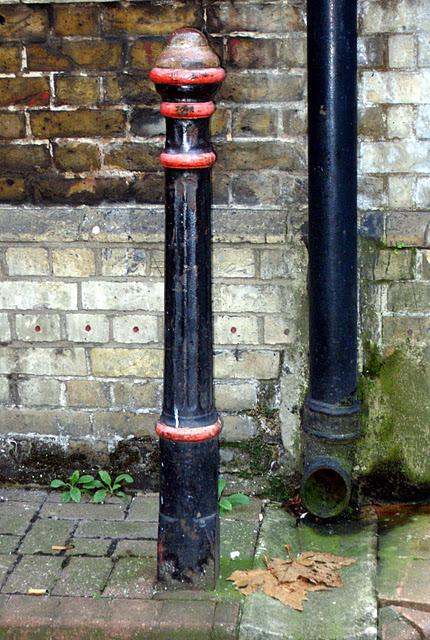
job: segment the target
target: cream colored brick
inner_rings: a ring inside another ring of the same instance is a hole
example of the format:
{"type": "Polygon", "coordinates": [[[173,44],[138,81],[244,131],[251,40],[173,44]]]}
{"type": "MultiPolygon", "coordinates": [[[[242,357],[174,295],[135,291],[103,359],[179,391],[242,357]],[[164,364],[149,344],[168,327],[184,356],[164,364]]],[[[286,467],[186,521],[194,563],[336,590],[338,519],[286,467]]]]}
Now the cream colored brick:
{"type": "Polygon", "coordinates": [[[430,280],[430,249],[427,249],[422,251],[422,278],[425,280],[430,280]]]}
{"type": "Polygon", "coordinates": [[[387,205],[387,195],[384,183],[384,179],[380,177],[370,176],[365,175],[358,178],[358,207],[361,209],[378,209],[387,205]]]}
{"type": "Polygon", "coordinates": [[[36,347],[18,352],[17,372],[35,375],[48,375],[61,376],[86,375],[87,371],[84,349],[80,348],[69,349],[63,348],[44,348],[36,347]]]}
{"type": "Polygon", "coordinates": [[[226,415],[221,417],[222,418],[223,428],[220,436],[222,441],[231,442],[243,442],[255,437],[257,430],[256,420],[249,416],[237,415],[226,415]]]}
{"type": "Polygon", "coordinates": [[[107,342],[109,339],[109,323],[108,319],[105,315],[97,314],[89,314],[81,313],[79,314],[68,314],[66,317],[66,330],[68,340],[76,342],[107,342]]]}
{"type": "Polygon", "coordinates": [[[47,378],[33,378],[18,382],[18,391],[21,403],[28,406],[55,405],[59,405],[60,391],[60,383],[58,380],[47,378]]]}
{"type": "Polygon", "coordinates": [[[255,267],[254,252],[250,249],[215,248],[213,258],[213,268],[215,277],[253,277],[255,274],[255,267]]]}
{"type": "Polygon", "coordinates": [[[421,29],[425,30],[430,27],[430,15],[427,0],[393,0],[390,2],[370,0],[364,0],[361,4],[361,14],[363,33],[391,32],[414,31],[418,25],[421,29]]]}
{"type": "Polygon", "coordinates": [[[428,173],[430,164],[430,143],[409,140],[400,142],[365,142],[361,143],[361,152],[360,154],[363,173],[428,173]]]}
{"type": "Polygon", "coordinates": [[[258,321],[256,317],[248,316],[226,316],[216,316],[214,320],[214,326],[215,342],[218,344],[258,344],[258,321]]]}
{"type": "Polygon", "coordinates": [[[421,67],[426,67],[430,66],[430,33],[420,33],[418,36],[418,65],[421,67]]]}
{"type": "Polygon", "coordinates": [[[264,344],[290,344],[294,342],[295,338],[294,324],[291,319],[278,315],[280,316],[266,316],[264,319],[264,344]]]}
{"type": "Polygon", "coordinates": [[[430,81],[430,69],[423,69],[419,72],[403,71],[397,71],[379,72],[375,71],[363,73],[363,92],[365,102],[375,103],[408,104],[426,104],[429,100],[429,93],[428,89],[430,81]]]}
{"type": "Polygon", "coordinates": [[[91,407],[109,407],[110,405],[109,384],[93,380],[86,380],[72,380],[68,381],[66,386],[67,400],[68,405],[72,406],[91,407]]]}
{"type": "MultiPolygon", "coordinates": [[[[417,137],[421,139],[430,139],[430,104],[426,105],[418,106],[417,111],[417,116],[416,129],[417,137]]],[[[430,94],[429,96],[429,102],[430,100],[430,94]]]]}
{"type": "Polygon", "coordinates": [[[60,315],[55,314],[18,314],[16,317],[16,332],[18,340],[28,341],[45,342],[61,340],[60,315]]]}
{"type": "Polygon", "coordinates": [[[48,254],[47,250],[42,248],[19,247],[11,247],[6,250],[6,262],[8,269],[9,275],[14,276],[25,275],[45,275],[49,274],[49,267],[48,254]]]}
{"type": "Polygon", "coordinates": [[[223,351],[215,352],[215,358],[214,362],[215,368],[215,376],[218,378],[247,379],[253,378],[258,379],[269,379],[276,378],[279,373],[280,356],[278,351],[236,351],[223,351]]]}
{"type": "Polygon", "coordinates": [[[1,377],[0,380],[0,402],[5,403],[9,402],[9,380],[5,377],[1,377]]]}
{"type": "Polygon", "coordinates": [[[52,252],[53,269],[54,275],[58,277],[87,277],[95,274],[95,259],[93,250],[82,248],[69,248],[62,250],[56,250],[52,252]]]}
{"type": "Polygon", "coordinates": [[[276,312],[281,310],[283,299],[283,292],[281,287],[272,285],[251,285],[233,284],[229,285],[225,284],[216,284],[213,288],[213,306],[215,311],[236,312],[257,312],[271,311],[276,312]]]}
{"type": "Polygon", "coordinates": [[[113,334],[115,342],[132,343],[146,343],[158,341],[158,317],[149,315],[136,315],[130,316],[126,315],[113,318],[113,334]]]}
{"type": "Polygon", "coordinates": [[[93,430],[95,437],[110,440],[114,436],[120,436],[124,438],[133,436],[139,438],[150,437],[156,439],[155,426],[159,415],[151,414],[142,414],[128,413],[124,411],[116,411],[114,412],[96,412],[94,415],[94,423],[93,430]]]}
{"type": "Polygon", "coordinates": [[[389,66],[393,68],[410,68],[416,66],[417,58],[417,49],[415,36],[408,34],[396,34],[389,37],[388,47],[389,49],[389,66]]]}
{"type": "Polygon", "coordinates": [[[120,406],[129,409],[135,410],[143,407],[148,408],[160,409],[161,405],[162,381],[149,380],[140,383],[128,382],[118,382],[113,385],[114,401],[115,406],[120,406]]]}
{"type": "Polygon", "coordinates": [[[162,312],[164,304],[164,285],[160,282],[151,282],[147,283],[139,282],[116,282],[96,281],[82,282],[82,297],[83,307],[89,309],[107,309],[131,311],[136,310],[162,312]]]}
{"type": "Polygon", "coordinates": [[[93,374],[101,376],[116,377],[130,376],[146,378],[158,378],[162,376],[163,358],[163,351],[159,349],[139,349],[135,348],[131,349],[119,348],[93,348],[90,354],[93,374]]]}
{"type": "Polygon", "coordinates": [[[77,306],[77,285],[73,283],[47,281],[41,282],[15,281],[8,281],[6,282],[0,282],[0,308],[7,309],[20,309],[24,310],[37,308],[54,309],[75,309],[77,306]]]}
{"type": "Polygon", "coordinates": [[[426,177],[424,178],[418,178],[417,182],[416,197],[416,203],[417,207],[426,209],[430,209],[430,177],[426,177]]]}
{"type": "Polygon", "coordinates": [[[101,253],[101,265],[102,275],[107,276],[143,276],[147,275],[148,267],[148,256],[146,251],[142,249],[126,248],[104,248],[101,253]]]}
{"type": "Polygon", "coordinates": [[[260,270],[261,278],[266,279],[280,278],[286,276],[288,272],[288,264],[285,250],[279,249],[273,249],[271,250],[266,248],[260,252],[260,270]]]}
{"type": "Polygon", "coordinates": [[[391,207],[400,209],[407,208],[411,208],[413,203],[413,194],[415,179],[413,176],[389,176],[388,183],[389,203],[391,207]]]}
{"type": "Polygon", "coordinates": [[[413,135],[413,128],[415,116],[413,107],[408,105],[396,105],[388,107],[387,120],[387,125],[388,137],[393,138],[407,138],[413,135]]]}
{"type": "Polygon", "coordinates": [[[152,277],[159,278],[164,277],[164,251],[160,250],[153,250],[151,253],[151,257],[150,270],[149,275],[152,277]]]}
{"type": "Polygon", "coordinates": [[[11,335],[9,322],[7,314],[1,313],[0,314],[0,342],[7,342],[11,339],[11,335]]]}
{"type": "Polygon", "coordinates": [[[217,408],[221,411],[240,411],[249,410],[253,408],[257,402],[257,386],[256,382],[231,382],[217,382],[215,385],[215,399],[217,408]]]}

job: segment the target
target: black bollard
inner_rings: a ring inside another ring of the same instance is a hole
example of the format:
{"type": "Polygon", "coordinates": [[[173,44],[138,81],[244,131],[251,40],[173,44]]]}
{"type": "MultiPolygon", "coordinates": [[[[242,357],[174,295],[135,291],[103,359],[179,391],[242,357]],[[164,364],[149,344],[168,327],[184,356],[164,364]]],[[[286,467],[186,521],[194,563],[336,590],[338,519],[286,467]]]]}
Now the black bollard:
{"type": "Polygon", "coordinates": [[[215,109],[212,99],[225,75],[217,56],[210,48],[204,35],[196,29],[180,29],[171,35],[150,76],[162,98],[160,111],[166,119],[166,145],[160,159],[165,169],[165,194],[166,228],[165,251],[165,344],[163,409],[156,430],[160,440],[160,505],[158,539],[158,579],[172,587],[195,588],[214,587],[219,571],[219,524],[217,490],[219,463],[218,437],[222,427],[214,404],[211,274],[211,168],[216,158],[211,146],[209,120],[215,109]]]}

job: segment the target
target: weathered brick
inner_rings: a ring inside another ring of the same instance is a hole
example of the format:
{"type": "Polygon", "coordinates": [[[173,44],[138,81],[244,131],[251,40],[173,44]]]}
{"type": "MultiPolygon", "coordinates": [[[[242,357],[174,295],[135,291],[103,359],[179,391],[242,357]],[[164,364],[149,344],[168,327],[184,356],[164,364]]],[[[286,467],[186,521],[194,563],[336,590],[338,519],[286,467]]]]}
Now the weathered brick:
{"type": "Polygon", "coordinates": [[[255,258],[253,249],[234,249],[230,248],[216,247],[213,256],[214,277],[253,277],[255,274],[255,258]]]}
{"type": "Polygon", "coordinates": [[[40,342],[56,341],[61,340],[60,316],[56,314],[17,314],[15,319],[16,325],[16,332],[18,340],[40,342]]]}
{"type": "Polygon", "coordinates": [[[287,109],[283,111],[283,125],[284,133],[289,136],[298,135],[304,135],[307,131],[307,123],[306,114],[303,109],[287,109]]]}
{"type": "Polygon", "coordinates": [[[287,252],[282,249],[265,249],[260,252],[260,274],[261,278],[267,280],[277,278],[283,278],[289,274],[289,265],[291,258],[291,252],[287,252]]]}
{"type": "Polygon", "coordinates": [[[75,69],[98,70],[110,71],[123,68],[123,45],[118,42],[114,42],[91,40],[65,40],[57,43],[28,45],[27,49],[28,69],[34,71],[46,71],[51,70],[55,71],[75,69]]]}
{"type": "Polygon", "coordinates": [[[387,131],[387,124],[385,112],[381,107],[369,107],[361,110],[359,120],[359,133],[363,136],[369,138],[378,139],[385,138],[387,131]]]}
{"type": "Polygon", "coordinates": [[[101,162],[100,152],[99,148],[95,145],[87,143],[62,142],[53,144],[53,153],[55,166],[62,171],[67,171],[80,172],[89,171],[100,168],[101,162]]]}
{"type": "Polygon", "coordinates": [[[419,144],[412,140],[407,140],[400,142],[364,142],[361,146],[362,170],[368,173],[427,173],[430,154],[430,143],[426,142],[422,142],[419,144]]]}
{"type": "Polygon", "coordinates": [[[134,109],[131,118],[131,130],[134,135],[145,137],[158,136],[165,133],[165,122],[158,109],[146,108],[134,109]]]}
{"type": "Polygon", "coordinates": [[[24,114],[18,113],[0,113],[0,138],[7,139],[18,139],[24,137],[26,135],[24,114]]]}
{"type": "Polygon", "coordinates": [[[18,382],[18,392],[21,403],[28,406],[59,405],[60,389],[60,384],[58,380],[47,378],[31,378],[31,379],[18,382]]]}
{"type": "Polygon", "coordinates": [[[423,139],[430,139],[430,104],[428,105],[417,106],[417,114],[416,127],[417,137],[423,139]]]}
{"type": "Polygon", "coordinates": [[[218,136],[227,134],[229,120],[230,118],[228,110],[224,108],[218,107],[212,117],[210,123],[210,130],[212,136],[218,136]]]}
{"type": "Polygon", "coordinates": [[[9,275],[13,276],[22,275],[47,275],[49,271],[48,253],[46,249],[31,247],[10,247],[6,250],[5,257],[9,275]]]}
{"type": "Polygon", "coordinates": [[[289,67],[304,67],[306,64],[306,38],[304,34],[295,33],[290,35],[285,39],[280,42],[279,58],[280,68],[289,67]]]}
{"type": "Polygon", "coordinates": [[[422,268],[422,278],[426,280],[430,280],[430,250],[424,250],[420,252],[421,256],[422,264],[421,270],[422,268]]]}
{"type": "Polygon", "coordinates": [[[65,36],[86,35],[84,36],[98,35],[99,31],[99,21],[100,11],[97,5],[91,6],[73,5],[65,4],[67,5],[54,5],[54,31],[57,35],[65,36]]]}
{"type": "Polygon", "coordinates": [[[26,196],[26,192],[25,183],[22,178],[4,178],[0,177],[0,202],[18,202],[23,200],[26,196]]]}
{"type": "Polygon", "coordinates": [[[367,102],[374,103],[385,103],[424,104],[428,102],[428,87],[430,80],[430,70],[424,69],[420,73],[409,71],[392,71],[382,72],[374,71],[364,72],[363,77],[363,88],[364,98],[367,102]]]}
{"type": "Polygon", "coordinates": [[[0,146],[0,171],[6,173],[16,173],[25,175],[33,171],[48,168],[51,164],[51,159],[48,147],[44,145],[32,145],[28,144],[18,145],[8,145],[4,144],[0,146]]]}
{"type": "Polygon", "coordinates": [[[67,404],[71,406],[92,407],[109,407],[111,403],[109,389],[109,385],[98,381],[84,379],[86,380],[71,380],[66,383],[67,404]]]}
{"type": "Polygon", "coordinates": [[[124,248],[103,248],[101,252],[101,273],[105,276],[142,276],[147,275],[149,264],[149,255],[144,249],[124,248]]]}
{"type": "Polygon", "coordinates": [[[159,204],[164,202],[164,175],[160,173],[145,173],[139,175],[136,179],[133,186],[133,191],[136,202],[141,203],[159,204]]]}
{"type": "Polygon", "coordinates": [[[118,316],[113,319],[113,334],[115,342],[134,343],[146,343],[158,341],[158,319],[156,316],[144,315],[135,315],[131,316],[127,315],[125,316],[118,316]]]}
{"type": "Polygon", "coordinates": [[[428,311],[430,308],[430,282],[410,282],[394,283],[389,287],[388,292],[387,308],[392,311],[409,311],[413,312],[428,311]]]}
{"type": "Polygon", "coordinates": [[[272,315],[264,317],[264,343],[269,345],[276,344],[291,344],[295,342],[296,334],[295,332],[294,321],[284,315],[272,315]]]}
{"type": "Polygon", "coordinates": [[[246,37],[228,37],[227,52],[227,65],[236,68],[242,68],[246,69],[253,68],[270,68],[276,66],[277,58],[277,44],[275,40],[247,38],[246,37]]]}
{"type": "MultiPolygon", "coordinates": [[[[6,377],[0,377],[0,402],[4,403],[8,403],[9,401],[9,379],[6,377]]],[[[5,541],[1,537],[0,539],[0,550],[3,554],[3,545],[5,541]]]]}
{"type": "Polygon", "coordinates": [[[98,111],[81,109],[77,111],[43,112],[32,112],[30,116],[33,134],[38,137],[77,137],[82,136],[89,137],[93,136],[108,137],[116,136],[125,133],[125,121],[126,119],[124,111],[98,111]]]}
{"type": "Polygon", "coordinates": [[[360,13],[363,32],[371,33],[380,32],[396,32],[411,31],[415,30],[418,23],[424,31],[430,26],[430,22],[426,8],[426,0],[394,0],[388,5],[382,2],[374,2],[371,0],[365,0],[361,5],[361,9],[360,13]]]}
{"type": "Polygon", "coordinates": [[[279,371],[279,352],[275,351],[245,351],[236,349],[235,351],[215,351],[215,377],[220,378],[245,379],[266,379],[277,378],[279,371]]]}
{"type": "Polygon", "coordinates": [[[77,300],[77,285],[73,283],[55,282],[5,281],[0,283],[0,308],[9,309],[29,309],[40,307],[51,309],[72,309],[76,308],[77,300]]]}
{"type": "Polygon", "coordinates": [[[238,411],[249,410],[253,408],[257,402],[257,386],[255,382],[227,382],[217,382],[215,385],[215,395],[216,405],[220,411],[238,411]]]}
{"type": "Polygon", "coordinates": [[[129,200],[131,188],[132,178],[121,178],[117,177],[103,178],[88,177],[84,178],[66,178],[62,176],[45,174],[44,175],[31,177],[29,184],[34,202],[39,203],[45,202],[50,203],[85,204],[97,204],[103,201],[112,202],[123,202],[129,200]]]}
{"type": "Polygon", "coordinates": [[[164,46],[163,39],[146,38],[144,39],[140,39],[134,42],[130,47],[130,68],[148,71],[154,66],[156,61],[164,46]]]}
{"type": "Polygon", "coordinates": [[[369,274],[376,280],[408,280],[413,278],[414,274],[414,256],[411,250],[379,250],[375,255],[375,259],[372,266],[372,274],[369,274]]]}
{"type": "Polygon", "coordinates": [[[430,334],[430,317],[426,316],[387,316],[383,318],[383,340],[385,345],[395,345],[399,343],[410,343],[416,345],[428,346],[430,334]]]}
{"type": "Polygon", "coordinates": [[[286,5],[278,3],[260,2],[255,3],[243,2],[239,3],[215,2],[207,6],[208,28],[210,32],[252,31],[261,32],[262,25],[269,25],[269,30],[277,33],[304,30],[304,20],[303,9],[297,6],[286,5]]]}
{"type": "Polygon", "coordinates": [[[390,246],[396,246],[399,242],[403,242],[405,246],[430,246],[430,232],[429,215],[428,211],[424,212],[393,212],[387,217],[386,224],[386,243],[390,246]]]}
{"type": "Polygon", "coordinates": [[[277,129],[277,123],[278,113],[276,109],[261,108],[235,109],[233,112],[233,135],[238,136],[272,136],[276,135],[277,129]]]}
{"type": "Polygon", "coordinates": [[[4,4],[0,6],[0,37],[2,40],[19,39],[23,38],[31,40],[36,39],[44,39],[47,34],[49,26],[47,8],[36,7],[22,4],[17,5],[13,4],[10,5],[4,4]]]}
{"type": "Polygon", "coordinates": [[[417,58],[417,45],[415,36],[410,34],[398,34],[394,35],[390,35],[388,42],[388,56],[389,66],[392,68],[412,68],[416,66],[417,58]]]}
{"type": "Polygon", "coordinates": [[[297,101],[303,99],[304,85],[304,76],[299,74],[279,72],[275,74],[264,72],[252,73],[231,71],[226,77],[220,90],[220,98],[224,100],[243,103],[250,102],[280,102],[297,101]]]}
{"type": "Polygon", "coordinates": [[[10,327],[8,318],[7,314],[1,312],[0,317],[0,333],[2,342],[7,342],[11,337],[10,327]]]}
{"type": "Polygon", "coordinates": [[[126,143],[115,145],[106,150],[105,160],[105,164],[115,168],[136,171],[147,171],[159,169],[159,158],[161,147],[153,144],[145,143],[126,143]]]}
{"type": "Polygon", "coordinates": [[[430,66],[430,34],[422,33],[418,33],[418,66],[423,67],[430,66]]]}
{"type": "Polygon", "coordinates": [[[75,342],[107,342],[109,339],[109,322],[107,317],[103,315],[89,314],[68,314],[66,317],[66,330],[68,339],[75,342]]]}
{"type": "Polygon", "coordinates": [[[256,317],[249,316],[216,315],[214,319],[214,339],[217,344],[259,344],[258,329],[258,322],[256,317]]]}
{"type": "Polygon", "coordinates": [[[218,146],[217,151],[219,165],[225,170],[238,170],[276,169],[286,171],[297,171],[304,170],[306,155],[304,145],[299,143],[283,142],[279,141],[275,143],[269,142],[242,141],[233,143],[229,142],[218,146]]]}
{"type": "Polygon", "coordinates": [[[108,104],[116,104],[120,102],[124,102],[128,104],[137,104],[149,106],[152,105],[154,106],[159,105],[159,97],[156,92],[154,84],[145,76],[133,75],[126,74],[115,77],[108,77],[104,78],[104,102],[108,104]]]}
{"type": "Polygon", "coordinates": [[[2,44],[0,47],[0,71],[8,73],[19,71],[21,68],[21,47],[16,44],[2,44]]]}
{"type": "MultiPolygon", "coordinates": [[[[427,177],[417,178],[416,185],[416,196],[415,201],[418,208],[422,208],[427,209],[430,207],[430,178],[427,177]]],[[[411,187],[413,187],[413,179],[410,179],[411,187]]]]}
{"type": "Polygon", "coordinates": [[[163,356],[163,352],[159,349],[139,349],[135,348],[131,349],[119,348],[93,348],[90,353],[92,370],[94,375],[114,377],[127,377],[129,376],[147,378],[159,378],[162,370],[163,356]]]}
{"type": "Polygon", "coordinates": [[[61,277],[87,277],[95,274],[95,258],[94,253],[91,249],[79,248],[62,249],[54,250],[52,254],[53,270],[54,276],[61,277]]]}
{"type": "Polygon", "coordinates": [[[45,375],[54,376],[87,375],[87,370],[84,349],[80,348],[67,349],[65,348],[50,348],[34,347],[29,349],[19,351],[18,358],[17,371],[20,373],[25,373],[33,375],[45,375]]]}
{"type": "Polygon", "coordinates": [[[43,106],[48,104],[50,95],[49,80],[46,78],[34,77],[18,78],[0,78],[0,106],[19,105],[32,106],[43,106]]]}
{"type": "Polygon", "coordinates": [[[372,209],[384,207],[387,203],[387,197],[385,184],[385,180],[381,177],[369,176],[364,175],[364,176],[359,177],[358,184],[358,205],[360,209],[372,209]]]}
{"type": "Polygon", "coordinates": [[[115,405],[122,406],[128,409],[137,409],[142,407],[158,409],[161,404],[161,381],[154,381],[150,380],[142,383],[122,382],[115,383],[113,386],[115,405]]]}
{"type": "Polygon", "coordinates": [[[384,66],[386,64],[387,50],[386,36],[383,34],[375,34],[370,36],[365,36],[358,38],[358,64],[362,67],[366,68],[367,67],[375,68],[384,66]]]}
{"type": "Polygon", "coordinates": [[[278,172],[271,172],[267,171],[261,172],[245,171],[233,176],[232,183],[232,190],[233,200],[238,203],[251,205],[258,204],[276,204],[280,202],[280,177],[278,172]]]}
{"type": "Polygon", "coordinates": [[[84,308],[89,309],[110,309],[130,311],[134,310],[151,311],[161,311],[163,307],[163,299],[164,289],[162,282],[114,282],[96,281],[82,282],[82,303],[84,308]]]}
{"type": "Polygon", "coordinates": [[[281,287],[273,285],[247,285],[237,284],[233,285],[227,284],[215,284],[213,292],[213,305],[215,311],[238,312],[280,312],[283,301],[284,295],[281,287]]]}
{"type": "Polygon", "coordinates": [[[65,105],[92,106],[97,104],[99,100],[100,88],[100,83],[98,78],[78,76],[74,77],[60,76],[55,78],[55,88],[56,94],[55,101],[57,105],[65,105]]]}
{"type": "Polygon", "coordinates": [[[408,176],[389,176],[388,181],[388,194],[390,206],[397,209],[402,208],[411,208],[413,204],[413,194],[415,182],[414,177],[408,176]]]}
{"type": "Polygon", "coordinates": [[[393,105],[388,108],[387,113],[387,125],[388,137],[407,138],[413,135],[413,128],[415,116],[413,107],[408,105],[393,105]]]}
{"type": "Polygon", "coordinates": [[[123,6],[105,6],[103,18],[104,32],[108,34],[153,35],[168,34],[183,25],[191,26],[198,25],[200,17],[198,3],[192,0],[159,5],[155,5],[151,2],[141,2],[135,5],[123,6]]]}

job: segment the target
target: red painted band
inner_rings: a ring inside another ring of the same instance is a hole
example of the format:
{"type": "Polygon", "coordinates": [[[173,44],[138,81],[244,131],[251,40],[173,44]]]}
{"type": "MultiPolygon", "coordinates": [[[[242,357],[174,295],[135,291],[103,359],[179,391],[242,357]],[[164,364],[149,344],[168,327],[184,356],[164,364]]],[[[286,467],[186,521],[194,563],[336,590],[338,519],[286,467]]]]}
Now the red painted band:
{"type": "Polygon", "coordinates": [[[163,116],[178,119],[193,119],[210,117],[215,112],[215,103],[211,102],[193,103],[179,103],[161,102],[160,111],[163,116]]]}
{"type": "Polygon", "coordinates": [[[225,77],[225,70],[219,67],[215,68],[191,69],[173,69],[154,67],[150,73],[150,78],[154,83],[159,84],[188,85],[209,84],[222,82],[225,77]]]}
{"type": "Polygon", "coordinates": [[[186,442],[199,442],[217,437],[221,431],[222,427],[221,421],[217,419],[217,422],[211,425],[203,427],[197,427],[193,428],[189,427],[177,427],[168,426],[162,423],[157,423],[156,430],[157,435],[161,438],[173,441],[186,442]]]}
{"type": "Polygon", "coordinates": [[[211,167],[216,162],[216,156],[214,152],[200,153],[193,154],[181,153],[176,154],[163,152],[160,156],[160,161],[163,167],[175,169],[195,169],[211,167]]]}

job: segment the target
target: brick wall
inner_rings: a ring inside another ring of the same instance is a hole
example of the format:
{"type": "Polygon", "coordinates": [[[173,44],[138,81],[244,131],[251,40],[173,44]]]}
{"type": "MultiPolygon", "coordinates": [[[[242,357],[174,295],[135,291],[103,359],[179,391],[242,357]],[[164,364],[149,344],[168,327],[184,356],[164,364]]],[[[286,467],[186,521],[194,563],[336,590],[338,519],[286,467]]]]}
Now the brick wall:
{"type": "MultiPolygon", "coordinates": [[[[3,345],[0,352],[0,430],[4,445],[0,454],[1,475],[33,481],[50,479],[54,466],[108,464],[132,468],[143,484],[155,476],[154,422],[160,409],[162,348],[163,182],[158,161],[165,126],[148,75],[168,33],[180,25],[207,29],[228,73],[220,93],[212,129],[219,161],[214,172],[214,261],[215,359],[217,404],[224,417],[222,461],[225,471],[258,489],[271,477],[291,475],[297,467],[299,409],[306,387],[306,173],[305,25],[304,4],[301,0],[187,2],[4,4],[0,6],[0,247],[1,251],[0,318],[3,345]]],[[[368,376],[370,353],[378,352],[383,373],[386,359],[401,351],[415,367],[428,360],[430,266],[429,261],[430,135],[429,52],[430,16],[425,0],[362,1],[360,5],[360,225],[362,237],[362,334],[365,345],[363,394],[369,415],[357,473],[370,474],[394,457],[393,450],[376,447],[381,419],[380,378],[368,376]]],[[[406,449],[395,428],[390,426],[399,450],[406,449]]],[[[416,432],[430,440],[423,420],[416,432]]],[[[420,482],[430,470],[420,461],[420,482]]],[[[414,443],[409,458],[421,452],[414,443]]]]}

